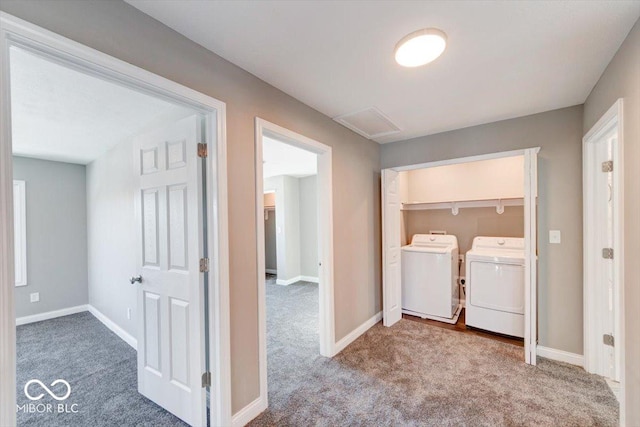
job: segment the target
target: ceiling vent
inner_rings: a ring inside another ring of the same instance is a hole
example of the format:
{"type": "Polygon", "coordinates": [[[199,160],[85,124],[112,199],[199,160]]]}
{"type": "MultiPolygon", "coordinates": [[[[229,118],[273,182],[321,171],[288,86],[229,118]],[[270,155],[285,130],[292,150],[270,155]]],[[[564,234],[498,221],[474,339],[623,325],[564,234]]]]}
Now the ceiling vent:
{"type": "Polygon", "coordinates": [[[334,118],[334,120],[366,138],[371,139],[389,135],[400,132],[402,130],[397,126],[379,110],[375,107],[371,107],[366,109],[355,112],[342,115],[334,118]]]}

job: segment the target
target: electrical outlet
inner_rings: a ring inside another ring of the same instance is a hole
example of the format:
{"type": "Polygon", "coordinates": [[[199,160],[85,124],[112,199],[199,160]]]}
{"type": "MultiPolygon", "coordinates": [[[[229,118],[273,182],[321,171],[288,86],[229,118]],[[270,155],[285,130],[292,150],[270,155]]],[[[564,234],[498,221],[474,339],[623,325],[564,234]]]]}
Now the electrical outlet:
{"type": "Polygon", "coordinates": [[[131,320],[131,316],[132,310],[131,308],[127,308],[127,319],[130,320],[131,320]]]}
{"type": "Polygon", "coordinates": [[[39,302],[39,292],[35,292],[37,293],[31,293],[30,296],[30,302],[32,303],[39,302]]]}
{"type": "Polygon", "coordinates": [[[552,244],[560,244],[561,242],[561,234],[560,230],[550,230],[549,233],[549,243],[552,244]]]}

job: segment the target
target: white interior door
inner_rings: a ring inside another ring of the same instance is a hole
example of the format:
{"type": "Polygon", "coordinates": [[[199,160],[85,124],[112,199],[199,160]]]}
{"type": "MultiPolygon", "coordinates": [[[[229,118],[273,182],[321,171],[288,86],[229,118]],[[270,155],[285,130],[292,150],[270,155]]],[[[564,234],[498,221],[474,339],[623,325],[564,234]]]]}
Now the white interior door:
{"type": "Polygon", "coordinates": [[[593,169],[592,175],[594,179],[592,189],[594,199],[592,204],[594,225],[592,229],[595,249],[592,253],[594,256],[592,260],[595,278],[594,301],[599,305],[596,310],[596,318],[600,320],[596,325],[595,339],[598,355],[595,359],[597,363],[595,372],[605,377],[619,381],[618,367],[615,346],[598,337],[618,336],[616,329],[616,297],[617,290],[615,286],[613,251],[611,257],[605,256],[607,248],[614,249],[614,206],[613,199],[614,191],[613,168],[609,169],[607,162],[611,161],[613,166],[613,147],[616,142],[617,134],[617,129],[613,128],[592,145],[594,152],[594,162],[589,167],[593,169]]]}
{"type": "Polygon", "coordinates": [[[384,326],[391,326],[400,320],[402,316],[401,299],[402,301],[401,286],[401,207],[399,177],[399,172],[386,168],[382,173],[382,198],[383,246],[383,322],[384,326]]]}
{"type": "Polygon", "coordinates": [[[537,158],[538,148],[525,150],[525,161],[524,182],[525,196],[524,205],[525,227],[525,297],[524,317],[525,329],[524,334],[525,362],[536,366],[537,360],[536,356],[537,336],[537,199],[538,195],[537,178],[537,158]]]}
{"type": "Polygon", "coordinates": [[[139,182],[136,198],[139,242],[138,283],[138,320],[137,337],[138,360],[138,389],[140,393],[191,425],[205,425],[205,389],[201,387],[201,376],[204,371],[204,351],[202,295],[202,276],[199,265],[202,248],[202,214],[200,168],[197,152],[197,144],[201,136],[200,118],[195,115],[136,138],[134,146],[134,163],[139,182]]]}

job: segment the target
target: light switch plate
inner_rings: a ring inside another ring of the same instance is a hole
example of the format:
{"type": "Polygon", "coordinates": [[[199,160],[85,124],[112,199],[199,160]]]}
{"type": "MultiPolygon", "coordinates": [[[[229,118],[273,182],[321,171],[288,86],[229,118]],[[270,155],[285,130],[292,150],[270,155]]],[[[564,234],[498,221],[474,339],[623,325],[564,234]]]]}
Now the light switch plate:
{"type": "Polygon", "coordinates": [[[561,242],[561,234],[560,230],[550,230],[549,233],[549,243],[552,244],[560,244],[561,242]]]}
{"type": "Polygon", "coordinates": [[[39,292],[35,292],[37,293],[31,293],[30,296],[30,303],[39,302],[39,292]]]}

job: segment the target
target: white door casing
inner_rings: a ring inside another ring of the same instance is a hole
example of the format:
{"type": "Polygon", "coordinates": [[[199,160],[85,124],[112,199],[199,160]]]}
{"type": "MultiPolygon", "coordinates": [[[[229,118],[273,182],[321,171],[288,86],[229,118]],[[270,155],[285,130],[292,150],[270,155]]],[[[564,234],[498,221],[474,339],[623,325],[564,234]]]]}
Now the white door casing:
{"type": "Polygon", "coordinates": [[[383,169],[382,174],[382,208],[383,234],[382,238],[383,250],[383,322],[384,326],[390,327],[402,318],[401,296],[401,218],[401,207],[399,177],[399,173],[391,169],[383,169]]]}
{"type": "Polygon", "coordinates": [[[525,149],[524,156],[524,219],[525,227],[524,231],[525,247],[525,308],[524,312],[525,328],[524,334],[525,364],[537,365],[537,200],[538,196],[537,175],[537,155],[539,148],[525,149]]]}
{"type": "Polygon", "coordinates": [[[264,193],[263,172],[263,137],[268,136],[293,146],[316,154],[318,170],[317,178],[318,192],[318,227],[319,321],[320,355],[332,358],[336,353],[334,308],[333,237],[334,232],[333,221],[333,195],[332,148],[322,143],[263,119],[255,117],[255,166],[257,262],[259,346],[260,395],[255,404],[250,405],[251,410],[238,412],[232,419],[234,426],[244,425],[268,407],[267,354],[266,292],[265,277],[264,193]]]}
{"type": "Polygon", "coordinates": [[[197,145],[201,137],[200,116],[193,115],[159,130],[137,137],[134,141],[134,163],[140,184],[136,196],[136,210],[139,246],[138,266],[141,282],[133,284],[138,287],[138,388],[139,392],[191,425],[205,425],[205,389],[201,387],[201,376],[204,371],[204,347],[202,326],[202,279],[199,264],[202,247],[202,207],[201,168],[197,153],[197,145]]]}
{"type": "Polygon", "coordinates": [[[624,391],[624,364],[623,360],[624,336],[624,303],[624,289],[622,282],[624,275],[624,243],[623,224],[624,218],[623,183],[623,143],[622,139],[623,103],[622,99],[618,99],[583,138],[584,248],[584,366],[587,371],[621,382],[619,398],[622,415],[625,400],[624,391]],[[604,259],[603,248],[611,248],[613,259],[604,259]],[[613,336],[613,346],[604,343],[604,334],[613,336]],[[612,161],[611,170],[605,172],[602,165],[606,161],[612,161]]]}

